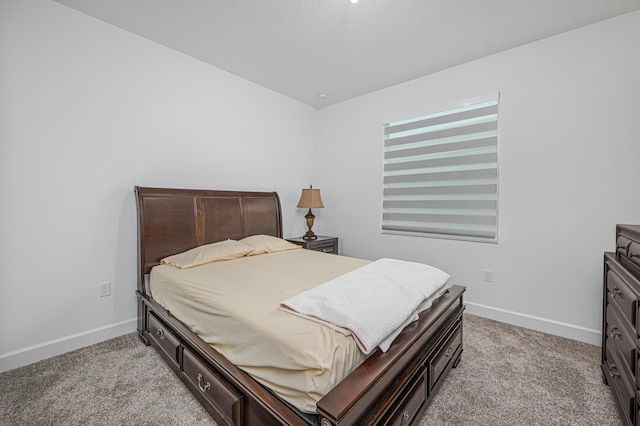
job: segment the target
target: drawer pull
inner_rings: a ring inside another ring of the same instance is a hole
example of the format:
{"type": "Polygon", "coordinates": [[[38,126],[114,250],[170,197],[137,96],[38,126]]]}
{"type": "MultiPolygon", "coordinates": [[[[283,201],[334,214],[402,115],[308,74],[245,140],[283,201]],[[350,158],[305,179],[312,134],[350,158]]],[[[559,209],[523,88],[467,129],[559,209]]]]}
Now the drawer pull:
{"type": "Polygon", "coordinates": [[[404,412],[402,416],[402,419],[401,426],[405,426],[408,425],[409,420],[410,416],[408,413],[409,412],[404,412]]]}
{"type": "Polygon", "coordinates": [[[164,340],[165,339],[165,335],[163,329],[158,329],[155,334],[158,336],[160,340],[164,340]]]}
{"type": "Polygon", "coordinates": [[[619,377],[620,375],[619,371],[616,366],[615,363],[612,363],[610,367],[610,372],[612,377],[619,377]]]}
{"type": "Polygon", "coordinates": [[[325,252],[330,252],[334,249],[330,248],[323,248],[322,251],[325,252]]]}
{"type": "Polygon", "coordinates": [[[612,326],[610,336],[611,334],[611,338],[620,338],[621,336],[621,334],[617,326],[612,326]]]}
{"type": "Polygon", "coordinates": [[[205,392],[211,388],[211,384],[207,381],[203,387],[201,383],[203,379],[203,377],[201,373],[198,373],[197,380],[198,378],[198,385],[199,389],[203,392],[205,392]]]}
{"type": "Polygon", "coordinates": [[[447,358],[449,357],[455,352],[455,348],[453,346],[449,346],[449,347],[444,355],[446,359],[447,358]]]}
{"type": "Polygon", "coordinates": [[[616,298],[618,296],[622,295],[622,291],[619,288],[615,287],[610,291],[610,293],[612,298],[616,298]]]}

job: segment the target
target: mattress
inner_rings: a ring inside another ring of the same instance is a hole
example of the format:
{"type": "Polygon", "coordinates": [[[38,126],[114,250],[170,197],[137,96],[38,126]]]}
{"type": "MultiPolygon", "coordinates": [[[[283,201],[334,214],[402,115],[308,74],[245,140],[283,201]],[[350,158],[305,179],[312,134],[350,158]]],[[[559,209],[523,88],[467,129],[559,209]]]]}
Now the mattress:
{"type": "Polygon", "coordinates": [[[155,266],[151,271],[150,288],[155,300],[227,359],[302,412],[315,413],[316,403],[366,358],[353,338],[323,325],[277,309],[281,301],[365,265],[369,261],[300,249],[215,262],[188,269],[178,269],[168,265],[155,266]]]}

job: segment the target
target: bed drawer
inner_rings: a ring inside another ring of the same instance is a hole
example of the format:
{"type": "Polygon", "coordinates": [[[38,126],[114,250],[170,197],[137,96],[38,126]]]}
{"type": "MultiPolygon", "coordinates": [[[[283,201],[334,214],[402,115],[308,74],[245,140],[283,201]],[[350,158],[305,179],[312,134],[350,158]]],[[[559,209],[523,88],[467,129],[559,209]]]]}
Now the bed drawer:
{"type": "Polygon", "coordinates": [[[453,360],[457,358],[462,347],[462,329],[459,322],[448,338],[439,348],[435,353],[429,362],[429,390],[434,389],[442,373],[453,360]]]}
{"type": "Polygon", "coordinates": [[[186,348],[183,349],[183,373],[194,387],[198,389],[201,397],[201,402],[205,402],[205,407],[213,416],[217,423],[221,423],[229,425],[241,425],[243,421],[243,402],[241,394],[222,378],[218,376],[208,369],[200,359],[186,348]]]}
{"type": "Polygon", "coordinates": [[[403,426],[411,424],[427,399],[427,388],[424,374],[420,374],[410,388],[405,397],[400,403],[398,407],[388,419],[383,424],[386,426],[403,426]]]}
{"type": "Polygon", "coordinates": [[[148,330],[149,336],[153,343],[165,353],[167,358],[171,360],[176,367],[179,365],[179,351],[180,341],[164,324],[157,319],[153,314],[149,313],[148,316],[148,330]]]}

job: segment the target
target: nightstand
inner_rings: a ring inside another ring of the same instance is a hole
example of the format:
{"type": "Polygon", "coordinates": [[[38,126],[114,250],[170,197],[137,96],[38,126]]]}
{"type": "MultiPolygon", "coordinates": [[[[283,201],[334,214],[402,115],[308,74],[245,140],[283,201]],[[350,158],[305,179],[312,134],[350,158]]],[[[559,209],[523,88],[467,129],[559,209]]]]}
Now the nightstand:
{"type": "Polygon", "coordinates": [[[290,242],[301,246],[306,249],[327,253],[338,254],[338,237],[318,236],[316,240],[305,240],[301,237],[295,238],[290,238],[286,240],[290,242]]]}

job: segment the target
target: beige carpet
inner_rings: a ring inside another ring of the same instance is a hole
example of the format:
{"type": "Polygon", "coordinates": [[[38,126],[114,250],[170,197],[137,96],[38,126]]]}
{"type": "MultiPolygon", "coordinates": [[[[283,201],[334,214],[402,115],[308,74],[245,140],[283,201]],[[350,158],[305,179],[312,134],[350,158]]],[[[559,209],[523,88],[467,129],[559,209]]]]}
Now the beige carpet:
{"type": "MultiPolygon", "coordinates": [[[[453,370],[427,410],[420,425],[621,425],[609,389],[601,380],[599,347],[544,334],[465,314],[464,323],[464,351],[458,368],[453,370]]],[[[134,333],[0,374],[0,425],[214,425],[213,421],[151,347],[144,346],[134,333]]]]}

